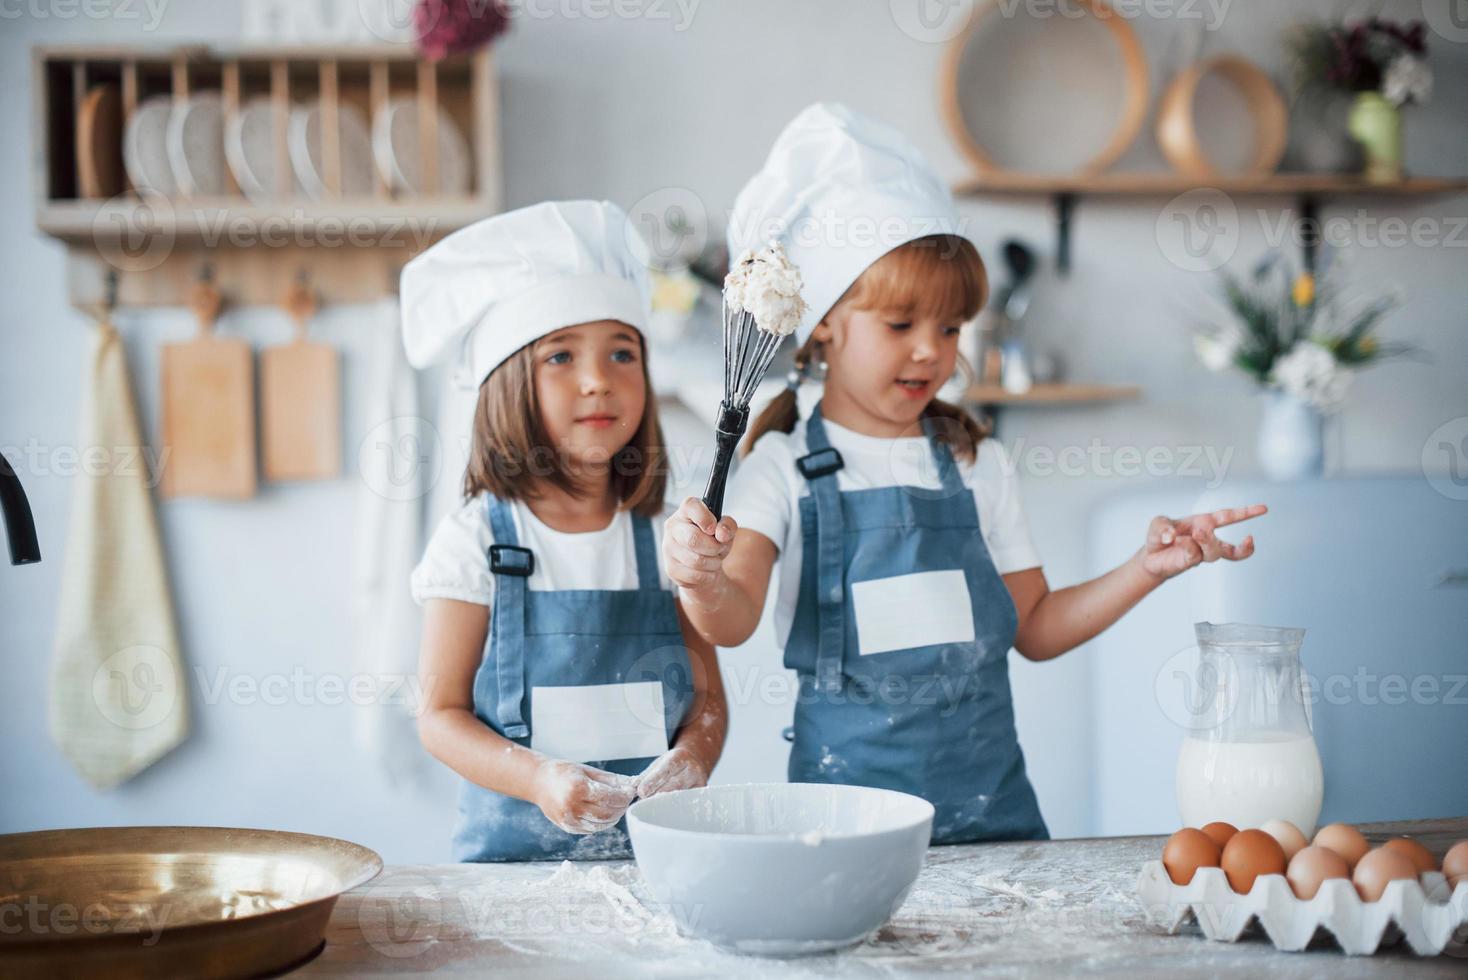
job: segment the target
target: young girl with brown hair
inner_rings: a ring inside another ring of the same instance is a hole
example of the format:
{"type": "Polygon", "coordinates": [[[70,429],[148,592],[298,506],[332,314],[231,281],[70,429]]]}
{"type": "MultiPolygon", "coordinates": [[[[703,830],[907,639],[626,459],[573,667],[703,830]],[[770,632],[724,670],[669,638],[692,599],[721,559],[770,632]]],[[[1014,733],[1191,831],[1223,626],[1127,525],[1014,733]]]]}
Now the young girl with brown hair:
{"type": "Polygon", "coordinates": [[[446,238],[407,265],[402,278],[405,346],[417,367],[457,351],[460,377],[480,387],[462,507],[441,523],[412,577],[413,596],[426,607],[420,670],[426,702],[417,727],[427,749],[463,777],[452,853],[458,861],[597,859],[630,856],[622,815],[636,797],[705,784],[722,748],[727,712],[712,647],[688,626],[659,562],[653,518],[665,518],[663,449],[642,334],[648,307],[647,277],[635,230],[620,210],[607,202],[551,202],[487,219],[446,238]]]}
{"type": "Polygon", "coordinates": [[[813,105],[781,133],[764,167],[742,191],[731,217],[731,254],[769,234],[777,235],[805,279],[809,312],[797,331],[799,368],[789,387],[753,425],[750,449],[728,490],[727,515],[718,523],[698,499],[689,498],[666,524],[663,556],[692,623],[709,642],[732,647],[748,638],[760,619],[772,572],[779,565],[774,622],[786,663],[799,677],[789,770],[790,780],[877,786],[921,795],[935,806],[934,842],[1048,837],[1016,735],[1007,663],[1011,646],[1033,661],[1056,657],[1099,633],[1165,579],[1203,561],[1245,559],[1254,551],[1251,537],[1236,547],[1215,537],[1215,527],[1264,513],[1263,505],[1179,519],[1155,518],[1134,558],[1099,579],[1051,592],[1028,533],[1012,468],[1000,447],[962,410],[935,397],[956,369],[959,328],[984,305],[988,283],[978,253],[964,235],[949,193],[914,147],[897,132],[838,105],[813,105]],[[824,390],[809,399],[804,376],[819,365],[824,390]]]}

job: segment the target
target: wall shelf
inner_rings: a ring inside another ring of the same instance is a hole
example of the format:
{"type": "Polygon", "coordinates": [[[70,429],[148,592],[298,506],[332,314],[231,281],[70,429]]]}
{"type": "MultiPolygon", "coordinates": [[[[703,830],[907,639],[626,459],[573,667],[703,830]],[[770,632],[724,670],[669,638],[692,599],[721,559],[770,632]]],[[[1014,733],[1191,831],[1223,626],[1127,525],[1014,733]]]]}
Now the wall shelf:
{"type": "Polygon", "coordinates": [[[1057,384],[1036,384],[1028,392],[1021,394],[1012,393],[997,385],[975,385],[966,390],[964,396],[967,401],[982,406],[1060,406],[1090,403],[1126,401],[1140,399],[1141,391],[1139,386],[1124,386],[1061,383],[1057,384]]]}
{"type": "Polygon", "coordinates": [[[1022,394],[1011,393],[998,384],[979,384],[971,386],[964,392],[963,401],[972,408],[977,418],[988,425],[991,434],[998,435],[1002,412],[1018,408],[1060,408],[1094,404],[1118,403],[1140,399],[1141,387],[1096,384],[1066,383],[1034,384],[1030,390],[1022,394]]]}
{"type": "Polygon", "coordinates": [[[961,197],[1038,194],[1047,195],[1068,193],[1080,196],[1148,196],[1183,193],[1195,189],[1209,188],[1244,196],[1289,195],[1297,194],[1375,196],[1441,195],[1468,192],[1468,178],[1409,178],[1397,183],[1383,184],[1371,183],[1357,176],[1342,174],[1278,173],[1265,176],[1222,176],[1205,179],[1173,173],[1117,173],[1086,176],[1057,176],[1004,172],[966,180],[955,186],[954,193],[961,197]]]}
{"type": "Polygon", "coordinates": [[[80,307],[101,302],[110,272],[117,272],[116,295],[120,305],[179,305],[206,269],[231,303],[276,303],[293,280],[306,273],[327,302],[354,302],[391,294],[401,265],[436,240],[502,208],[498,82],[490,49],[428,62],[407,46],[66,46],[33,49],[33,134],[36,226],[66,246],[70,301],[80,307]],[[266,98],[273,107],[277,193],[263,200],[246,198],[228,171],[223,195],[203,196],[142,194],[124,178],[121,193],[86,197],[79,135],[86,96],[105,86],[115,91],[123,127],[145,99],[162,94],[180,102],[201,91],[219,92],[227,126],[249,99],[266,98]],[[371,193],[343,196],[336,106],[351,106],[369,123],[395,99],[417,103],[421,194],[405,195],[375,166],[371,193]],[[320,198],[296,192],[286,144],[289,113],[303,104],[322,108],[320,198]],[[469,151],[469,192],[439,193],[438,122],[441,113],[464,135],[469,151]]]}
{"type": "Polygon", "coordinates": [[[436,197],[410,200],[344,199],[327,202],[305,201],[277,206],[254,205],[234,199],[197,199],[182,201],[142,203],[130,200],[52,202],[39,207],[35,216],[38,230],[66,242],[118,241],[146,229],[197,245],[228,244],[231,235],[247,240],[255,228],[261,236],[282,228],[304,240],[329,239],[352,233],[378,238],[400,232],[402,236],[434,240],[492,213],[488,204],[473,198],[436,197]]]}
{"type": "MultiPolygon", "coordinates": [[[[1364,200],[1468,194],[1468,177],[1419,177],[1388,184],[1370,182],[1354,174],[1281,173],[1204,178],[1174,173],[1120,173],[1060,176],[998,171],[959,182],[953,189],[956,196],[963,198],[1022,196],[1049,196],[1055,206],[1057,270],[1064,276],[1070,269],[1070,238],[1075,205],[1080,197],[1169,197],[1200,189],[1214,189],[1234,197],[1294,196],[1299,217],[1310,229],[1318,229],[1319,204],[1326,198],[1358,198],[1364,200]]],[[[1318,233],[1304,236],[1301,267],[1313,271],[1318,244],[1318,233]]]]}

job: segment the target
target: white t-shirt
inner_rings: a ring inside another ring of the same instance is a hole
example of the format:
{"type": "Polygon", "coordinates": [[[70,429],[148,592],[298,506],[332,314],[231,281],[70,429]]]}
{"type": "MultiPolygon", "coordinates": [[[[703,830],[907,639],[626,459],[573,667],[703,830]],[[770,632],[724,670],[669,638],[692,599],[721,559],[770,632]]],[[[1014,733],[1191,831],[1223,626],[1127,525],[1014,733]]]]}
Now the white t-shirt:
{"type": "MultiPolygon", "coordinates": [[[[529,548],[535,555],[534,570],[527,580],[529,590],[627,590],[639,587],[630,512],[618,511],[607,528],[586,532],[561,532],[540,521],[522,501],[511,502],[519,546],[529,548]]],[[[442,519],[410,579],[411,595],[420,604],[431,598],[445,598],[492,606],[495,577],[489,567],[488,548],[495,543],[488,516],[486,494],[481,493],[442,519]]],[[[664,520],[673,510],[668,507],[661,516],[650,518],[660,582],[663,588],[671,591],[672,585],[662,570],[660,546],[664,520]]]]}
{"type": "MultiPolygon", "coordinates": [[[[741,528],[758,532],[772,541],[779,550],[774,616],[777,646],[785,647],[799,596],[803,547],[799,499],[809,493],[809,481],[798,471],[795,461],[808,453],[805,435],[805,412],[791,434],[772,432],[762,437],[731,479],[726,499],[726,511],[741,528]]],[[[1019,499],[1016,476],[1003,448],[991,438],[980,442],[974,463],[959,462],[959,472],[976,499],[983,539],[1000,574],[1041,566],[1019,499]]],[[[926,437],[891,439],[863,435],[825,419],[828,442],[843,455],[844,467],[837,473],[838,489],[847,491],[902,485],[939,489],[942,483],[926,437]]]]}

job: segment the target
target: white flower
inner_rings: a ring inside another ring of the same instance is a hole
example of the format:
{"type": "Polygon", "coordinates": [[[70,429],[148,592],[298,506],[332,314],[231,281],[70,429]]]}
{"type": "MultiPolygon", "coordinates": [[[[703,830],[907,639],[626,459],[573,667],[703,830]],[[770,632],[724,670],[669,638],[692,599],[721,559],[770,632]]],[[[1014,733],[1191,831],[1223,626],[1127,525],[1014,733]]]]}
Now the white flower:
{"type": "Polygon", "coordinates": [[[1390,63],[1384,75],[1382,87],[1382,96],[1395,105],[1400,106],[1410,102],[1423,103],[1431,96],[1433,77],[1425,62],[1409,54],[1403,54],[1390,63]]]}
{"type": "Polygon", "coordinates": [[[1235,338],[1226,334],[1211,335],[1200,333],[1194,336],[1195,351],[1201,363],[1209,370],[1215,372],[1222,372],[1233,365],[1238,348],[1235,338]]]}
{"type": "Polygon", "coordinates": [[[1338,363],[1330,351],[1316,342],[1307,340],[1300,342],[1276,361],[1271,371],[1270,380],[1277,387],[1327,413],[1337,410],[1343,402],[1351,381],[1351,373],[1338,363]]]}

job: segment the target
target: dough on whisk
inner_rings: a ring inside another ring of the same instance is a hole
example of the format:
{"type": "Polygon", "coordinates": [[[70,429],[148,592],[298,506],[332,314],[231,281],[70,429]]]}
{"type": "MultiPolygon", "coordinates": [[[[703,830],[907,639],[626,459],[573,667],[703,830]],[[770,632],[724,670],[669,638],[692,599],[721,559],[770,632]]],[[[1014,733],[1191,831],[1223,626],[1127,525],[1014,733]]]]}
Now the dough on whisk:
{"type": "Polygon", "coordinates": [[[803,282],[799,269],[789,261],[781,244],[773,240],[757,253],[748,248],[735,262],[725,280],[723,297],[730,308],[746,310],[753,315],[759,330],[782,337],[794,333],[808,308],[801,295],[803,282]]]}

